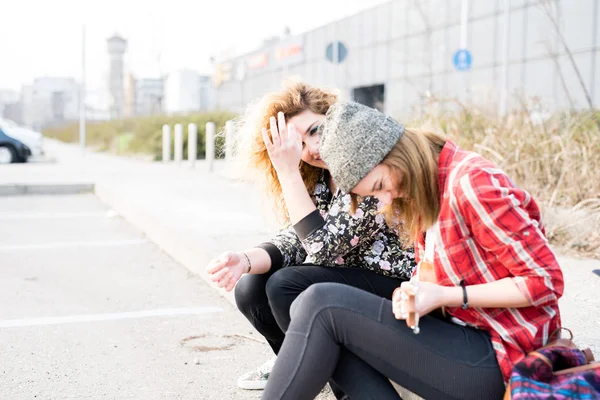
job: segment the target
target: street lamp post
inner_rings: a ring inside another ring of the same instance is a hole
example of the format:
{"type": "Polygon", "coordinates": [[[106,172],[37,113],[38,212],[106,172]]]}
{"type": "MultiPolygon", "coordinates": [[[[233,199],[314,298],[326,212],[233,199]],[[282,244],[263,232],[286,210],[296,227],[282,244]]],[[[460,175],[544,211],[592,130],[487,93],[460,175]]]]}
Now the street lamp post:
{"type": "Polygon", "coordinates": [[[86,66],[85,60],[86,30],[84,24],[82,27],[81,70],[80,102],[79,108],[80,120],[79,128],[80,144],[82,152],[83,154],[85,152],[86,142],[86,112],[85,108],[86,82],[85,70],[86,66]]]}

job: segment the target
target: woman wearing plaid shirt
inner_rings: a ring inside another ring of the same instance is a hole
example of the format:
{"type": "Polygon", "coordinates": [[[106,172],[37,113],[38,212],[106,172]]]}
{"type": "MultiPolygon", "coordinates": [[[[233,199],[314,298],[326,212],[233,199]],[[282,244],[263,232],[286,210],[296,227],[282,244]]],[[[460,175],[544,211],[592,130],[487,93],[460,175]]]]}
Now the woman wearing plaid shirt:
{"type": "Polygon", "coordinates": [[[390,226],[402,221],[412,234],[420,262],[418,276],[400,286],[391,301],[357,289],[332,283],[317,284],[305,291],[291,307],[292,321],[262,399],[310,399],[330,377],[353,399],[399,399],[388,378],[427,399],[501,399],[513,365],[530,352],[546,344],[553,332],[561,326],[558,301],[564,290],[562,272],[545,236],[538,206],[527,192],[515,186],[506,174],[480,155],[463,150],[439,134],[407,129],[377,111],[355,103],[337,103],[328,111],[321,129],[320,152],[339,188],[360,196],[373,196],[388,205],[386,216],[390,226]]]}

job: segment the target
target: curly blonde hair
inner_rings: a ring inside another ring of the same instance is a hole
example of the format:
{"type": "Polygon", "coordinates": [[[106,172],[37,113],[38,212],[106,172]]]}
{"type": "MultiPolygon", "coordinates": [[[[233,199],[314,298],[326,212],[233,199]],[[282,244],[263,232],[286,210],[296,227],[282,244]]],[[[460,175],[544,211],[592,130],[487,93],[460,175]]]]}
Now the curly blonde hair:
{"type": "MultiPolygon", "coordinates": [[[[267,128],[271,137],[269,117],[277,117],[278,112],[283,112],[287,120],[308,109],[317,114],[325,114],[331,105],[338,101],[338,94],[333,90],[318,88],[294,79],[284,81],[282,89],[278,92],[268,93],[256,103],[250,105],[245,114],[234,122],[234,160],[236,169],[243,179],[261,183],[264,189],[264,193],[270,201],[279,223],[289,224],[289,217],[282,190],[276,171],[271,162],[262,135],[262,127],[267,128]]],[[[312,194],[323,170],[301,161],[299,167],[300,172],[308,192],[312,194]]]]}

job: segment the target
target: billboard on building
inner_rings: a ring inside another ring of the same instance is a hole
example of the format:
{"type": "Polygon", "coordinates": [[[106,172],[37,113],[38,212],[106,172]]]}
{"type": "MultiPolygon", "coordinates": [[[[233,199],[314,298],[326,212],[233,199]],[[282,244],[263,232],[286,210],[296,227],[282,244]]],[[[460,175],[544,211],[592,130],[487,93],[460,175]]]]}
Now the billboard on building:
{"type": "Polygon", "coordinates": [[[302,37],[295,37],[293,38],[287,39],[278,44],[275,50],[275,59],[278,66],[289,66],[301,63],[304,61],[304,46],[302,37]]]}

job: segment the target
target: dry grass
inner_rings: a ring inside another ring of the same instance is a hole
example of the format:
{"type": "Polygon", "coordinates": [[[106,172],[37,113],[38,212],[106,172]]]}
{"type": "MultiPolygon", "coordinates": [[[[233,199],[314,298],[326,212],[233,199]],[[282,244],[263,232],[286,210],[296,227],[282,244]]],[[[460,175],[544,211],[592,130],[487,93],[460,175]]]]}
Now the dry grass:
{"type": "MultiPolygon", "coordinates": [[[[184,154],[187,154],[187,128],[189,123],[194,123],[198,126],[197,153],[199,158],[204,158],[205,150],[205,127],[207,122],[214,122],[218,133],[222,130],[226,122],[234,117],[233,113],[218,111],[213,112],[196,113],[172,116],[159,115],[111,121],[91,122],[87,124],[87,144],[95,149],[124,155],[139,154],[151,155],[156,161],[162,158],[162,126],[166,124],[170,125],[172,130],[175,123],[182,123],[184,130],[184,154]]],[[[66,126],[48,129],[43,132],[45,136],[58,139],[64,142],[75,142],[79,140],[79,126],[77,122],[66,126]]],[[[216,154],[221,156],[221,148],[224,141],[222,136],[217,136],[216,149],[216,154]]],[[[171,140],[172,147],[175,141],[171,140]]],[[[170,153],[173,154],[173,147],[170,153]]],[[[171,135],[173,139],[173,130],[171,135]]]]}
{"type": "Polygon", "coordinates": [[[452,107],[441,107],[440,99],[432,99],[416,124],[443,131],[464,148],[476,151],[497,164],[513,178],[517,184],[530,192],[542,208],[548,237],[552,243],[567,251],[600,258],[600,132],[595,121],[600,114],[578,112],[557,114],[543,118],[538,114],[531,113],[526,106],[504,118],[499,118],[487,109],[471,106],[467,107],[453,100],[452,107]],[[447,108],[454,108],[454,111],[439,111],[447,108]]]}

